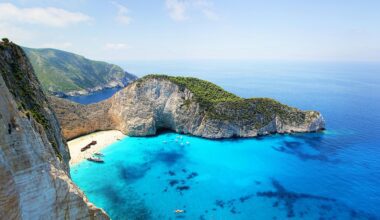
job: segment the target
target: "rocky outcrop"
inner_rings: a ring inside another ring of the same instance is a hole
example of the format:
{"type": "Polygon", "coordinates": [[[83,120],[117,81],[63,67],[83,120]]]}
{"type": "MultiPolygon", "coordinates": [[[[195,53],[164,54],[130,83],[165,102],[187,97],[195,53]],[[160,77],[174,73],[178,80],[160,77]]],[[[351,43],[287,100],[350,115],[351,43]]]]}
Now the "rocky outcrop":
{"type": "Polygon", "coordinates": [[[91,88],[81,89],[83,90],[77,90],[66,92],[51,92],[51,94],[57,96],[57,97],[74,96],[80,96],[87,95],[100,91],[107,89],[116,88],[123,88],[125,87],[132,82],[138,78],[134,75],[125,71],[124,72],[124,76],[121,78],[117,78],[111,79],[107,82],[101,85],[96,86],[91,88]]]}
{"type": "Polygon", "coordinates": [[[91,133],[96,131],[107,130],[111,130],[116,128],[117,124],[108,112],[111,105],[110,102],[103,102],[96,104],[86,105],[82,105],[63,99],[52,96],[50,96],[49,100],[59,120],[62,128],[62,133],[64,137],[68,140],[79,136],[91,133]]]}
{"type": "Polygon", "coordinates": [[[169,129],[181,133],[210,138],[252,137],[276,133],[311,132],[323,130],[325,125],[322,115],[315,111],[302,111],[282,104],[274,100],[263,98],[243,99],[227,92],[213,84],[193,78],[173,77],[153,75],[138,80],[117,93],[109,99],[99,103],[86,106],[73,103],[56,98],[52,101],[62,125],[64,136],[69,139],[98,130],[116,129],[130,136],[138,136],[155,135],[159,129],[169,129]]]}
{"type": "Polygon", "coordinates": [[[109,219],[105,213],[91,204],[81,190],[70,180],[68,162],[70,157],[66,143],[61,134],[59,123],[44,94],[29,62],[21,48],[9,42],[0,42],[0,219],[109,219]]]}

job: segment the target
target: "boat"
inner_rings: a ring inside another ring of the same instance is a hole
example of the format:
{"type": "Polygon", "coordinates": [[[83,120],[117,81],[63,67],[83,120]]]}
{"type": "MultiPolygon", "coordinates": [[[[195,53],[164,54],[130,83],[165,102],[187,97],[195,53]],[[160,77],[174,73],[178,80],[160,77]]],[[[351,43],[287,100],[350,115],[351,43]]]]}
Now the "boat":
{"type": "Polygon", "coordinates": [[[91,148],[92,145],[96,145],[97,143],[97,141],[93,141],[91,142],[82,148],[81,147],[81,152],[86,151],[86,150],[91,148]]]}
{"type": "Polygon", "coordinates": [[[104,154],[97,152],[93,154],[96,156],[103,157],[104,157],[104,154]]]}
{"type": "Polygon", "coordinates": [[[89,161],[99,163],[104,163],[104,160],[103,160],[99,158],[94,157],[90,157],[86,159],[89,161]]]}
{"type": "Polygon", "coordinates": [[[86,145],[85,147],[81,148],[81,152],[86,151],[88,149],[90,149],[91,145],[86,145]]]}
{"type": "Polygon", "coordinates": [[[177,214],[180,214],[185,212],[185,211],[180,209],[176,209],[174,212],[177,214]]]}

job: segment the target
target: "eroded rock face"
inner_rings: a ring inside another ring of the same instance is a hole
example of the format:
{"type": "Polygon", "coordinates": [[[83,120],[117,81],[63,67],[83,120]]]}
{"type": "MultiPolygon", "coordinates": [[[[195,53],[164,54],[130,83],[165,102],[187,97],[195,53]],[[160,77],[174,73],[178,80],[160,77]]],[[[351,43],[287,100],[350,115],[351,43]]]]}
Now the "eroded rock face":
{"type": "Polygon", "coordinates": [[[86,106],[55,98],[52,98],[53,107],[58,113],[58,117],[61,122],[65,137],[70,139],[80,135],[98,130],[116,129],[130,136],[140,136],[155,135],[159,129],[168,129],[178,132],[208,138],[251,137],[275,133],[312,132],[324,129],[325,124],[322,115],[315,111],[303,111],[283,105],[273,100],[257,99],[244,100],[243,103],[220,103],[213,106],[213,111],[201,105],[193,93],[188,88],[181,86],[167,79],[158,77],[149,77],[133,83],[117,93],[109,99],[99,103],[86,106]]]}
{"type": "Polygon", "coordinates": [[[0,177],[0,219],[109,219],[105,212],[90,204],[83,192],[70,180],[68,162],[70,158],[65,140],[63,139],[58,121],[41,89],[30,64],[22,50],[18,46],[11,43],[0,43],[0,177]]]}
{"type": "Polygon", "coordinates": [[[109,102],[104,102],[96,104],[88,105],[82,105],[63,99],[52,96],[50,96],[49,100],[60,122],[62,129],[62,133],[64,137],[68,140],[79,136],[102,130],[110,130],[115,129],[117,125],[114,120],[108,112],[110,107],[111,106],[109,102]]]}

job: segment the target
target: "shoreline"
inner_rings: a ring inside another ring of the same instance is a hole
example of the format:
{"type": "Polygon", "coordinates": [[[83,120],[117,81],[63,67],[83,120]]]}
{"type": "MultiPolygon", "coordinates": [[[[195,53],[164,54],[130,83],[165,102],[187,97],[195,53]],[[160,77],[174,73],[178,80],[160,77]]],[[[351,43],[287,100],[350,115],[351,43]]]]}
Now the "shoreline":
{"type": "Polygon", "coordinates": [[[90,157],[95,153],[100,151],[106,147],[127,136],[117,130],[110,130],[108,131],[100,131],[96,132],[76,138],[67,142],[71,158],[69,164],[71,166],[75,165],[85,160],[90,157]],[[81,153],[81,148],[93,141],[96,141],[97,143],[91,146],[91,148],[81,153]]]}

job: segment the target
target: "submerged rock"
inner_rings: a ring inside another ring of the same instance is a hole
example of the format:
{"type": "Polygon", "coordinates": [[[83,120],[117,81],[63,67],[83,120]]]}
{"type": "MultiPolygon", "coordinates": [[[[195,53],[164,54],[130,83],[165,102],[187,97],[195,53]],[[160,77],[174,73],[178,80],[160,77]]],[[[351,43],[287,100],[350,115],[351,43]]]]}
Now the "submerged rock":
{"type": "Polygon", "coordinates": [[[0,42],[0,219],[108,219],[107,215],[100,209],[91,204],[81,190],[70,179],[68,162],[70,157],[67,145],[61,134],[59,123],[44,94],[29,62],[21,48],[11,42],[0,42]]]}
{"type": "Polygon", "coordinates": [[[325,123],[321,114],[316,111],[304,111],[284,105],[274,100],[266,98],[260,98],[244,99],[225,91],[212,83],[194,78],[178,77],[172,77],[161,75],[150,75],[136,81],[117,93],[109,99],[99,103],[85,106],[57,98],[52,97],[51,102],[61,122],[64,136],[69,139],[99,130],[116,129],[130,136],[143,136],[154,135],[162,129],[167,129],[182,133],[209,138],[252,137],[276,133],[313,132],[325,129],[325,123]]]}

